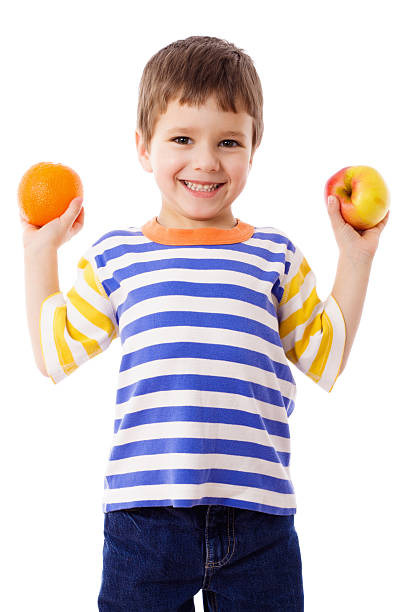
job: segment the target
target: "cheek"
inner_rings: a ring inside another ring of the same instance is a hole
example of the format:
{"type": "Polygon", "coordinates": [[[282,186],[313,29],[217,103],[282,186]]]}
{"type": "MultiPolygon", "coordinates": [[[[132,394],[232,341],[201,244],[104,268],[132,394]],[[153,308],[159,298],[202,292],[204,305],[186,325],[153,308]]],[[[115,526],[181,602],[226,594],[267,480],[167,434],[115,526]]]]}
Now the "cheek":
{"type": "Polygon", "coordinates": [[[175,182],[176,177],[179,172],[179,166],[171,162],[171,160],[166,159],[166,161],[160,164],[156,169],[156,180],[159,185],[168,186],[175,182]]]}
{"type": "Polygon", "coordinates": [[[179,156],[174,155],[170,156],[168,154],[163,157],[159,171],[162,177],[162,179],[169,183],[174,183],[179,175],[182,175],[183,168],[185,168],[186,164],[184,160],[179,156]]]}
{"type": "Polygon", "coordinates": [[[241,163],[235,164],[230,168],[230,175],[232,179],[236,185],[244,185],[247,179],[248,174],[249,170],[249,165],[248,167],[249,162],[247,160],[243,160],[241,163]]]}
{"type": "Polygon", "coordinates": [[[174,183],[176,177],[180,174],[183,167],[183,161],[182,156],[176,154],[177,152],[168,147],[156,147],[154,157],[152,160],[152,164],[154,169],[154,173],[157,183],[162,185],[174,183]]]}

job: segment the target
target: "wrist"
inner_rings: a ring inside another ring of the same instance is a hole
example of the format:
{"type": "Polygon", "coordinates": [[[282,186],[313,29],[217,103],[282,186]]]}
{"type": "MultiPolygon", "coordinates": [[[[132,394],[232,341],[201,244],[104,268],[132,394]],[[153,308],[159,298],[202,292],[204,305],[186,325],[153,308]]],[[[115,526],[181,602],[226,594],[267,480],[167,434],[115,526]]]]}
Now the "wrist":
{"type": "Polygon", "coordinates": [[[374,257],[373,255],[367,253],[357,252],[350,252],[340,251],[339,256],[339,262],[342,262],[344,265],[361,268],[371,268],[374,257]]]}
{"type": "Polygon", "coordinates": [[[44,254],[48,256],[55,254],[57,254],[57,249],[54,245],[48,244],[38,244],[32,243],[24,246],[24,255],[27,257],[31,257],[40,256],[44,254]]]}

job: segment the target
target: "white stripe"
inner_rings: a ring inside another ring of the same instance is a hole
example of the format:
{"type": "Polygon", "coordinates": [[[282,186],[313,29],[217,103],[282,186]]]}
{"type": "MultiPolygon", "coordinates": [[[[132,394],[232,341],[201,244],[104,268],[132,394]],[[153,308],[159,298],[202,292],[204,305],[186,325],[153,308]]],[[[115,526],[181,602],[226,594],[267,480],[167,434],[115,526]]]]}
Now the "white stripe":
{"type": "Polygon", "coordinates": [[[289,393],[294,384],[280,379],[275,373],[263,370],[254,366],[234,362],[203,358],[186,358],[174,358],[158,359],[142,363],[119,374],[118,379],[119,389],[135,383],[139,380],[160,376],[196,375],[222,377],[241,380],[245,382],[261,385],[272,390],[278,390],[284,394],[289,393]]]}
{"type": "MultiPolygon", "coordinates": [[[[324,308],[324,304],[320,300],[315,306],[311,313],[309,317],[303,324],[299,323],[293,330],[282,339],[282,344],[286,352],[292,349],[295,345],[297,341],[301,340],[304,336],[306,328],[313,322],[315,318],[323,312],[324,308]]],[[[302,304],[298,302],[296,310],[302,309],[302,304]]],[[[315,332],[315,336],[319,337],[321,335],[317,332],[315,332]]]]}
{"type": "Polygon", "coordinates": [[[257,414],[261,417],[286,423],[288,422],[286,411],[284,406],[276,406],[257,399],[235,394],[230,394],[222,392],[217,392],[197,390],[193,397],[191,390],[182,390],[176,389],[172,390],[159,391],[130,398],[127,402],[115,405],[115,419],[122,419],[126,413],[130,414],[142,410],[164,406],[181,405],[193,405],[217,408],[229,409],[229,408],[251,413],[257,414]]]}
{"type": "Polygon", "coordinates": [[[164,295],[142,300],[132,306],[122,313],[121,318],[121,325],[122,329],[129,323],[147,315],[170,311],[174,311],[181,312],[186,311],[221,314],[232,316],[242,317],[251,321],[255,321],[267,327],[278,334],[278,323],[273,310],[269,313],[263,306],[259,307],[246,301],[238,299],[231,299],[227,297],[205,297],[185,295],[164,295]]]}
{"type": "Polygon", "coordinates": [[[61,367],[59,362],[57,350],[54,342],[53,327],[54,314],[57,307],[64,306],[65,304],[63,293],[61,292],[50,296],[43,301],[41,310],[40,323],[41,342],[46,368],[49,375],[57,383],[67,376],[61,367]]]}
{"type": "MultiPolygon", "coordinates": [[[[269,341],[252,333],[231,329],[212,327],[208,327],[175,325],[171,327],[158,327],[144,330],[127,337],[123,344],[124,354],[139,350],[145,347],[166,342],[178,342],[183,339],[189,342],[202,342],[208,344],[219,344],[248,350],[258,352],[280,363],[287,364],[286,358],[282,357],[282,351],[279,345],[276,345],[269,341]]],[[[167,310],[173,310],[171,307],[167,310]]]]}
{"type": "Polygon", "coordinates": [[[308,345],[306,349],[300,358],[296,365],[297,365],[298,369],[304,373],[308,372],[315,358],[320,346],[322,339],[322,334],[320,330],[313,335],[309,337],[308,345]]]}
{"type": "Polygon", "coordinates": [[[292,298],[280,306],[280,311],[281,321],[283,321],[295,312],[300,309],[301,309],[304,303],[309,297],[316,285],[316,280],[314,274],[310,271],[306,276],[304,280],[302,285],[300,285],[298,292],[291,297],[292,298]]]}
{"type": "Polygon", "coordinates": [[[329,392],[331,391],[337,377],[341,363],[346,337],[346,330],[343,315],[334,297],[330,294],[325,304],[325,311],[331,322],[333,329],[333,338],[332,345],[325,369],[320,379],[317,384],[321,386],[325,390],[329,392]]]}
{"type": "Polygon", "coordinates": [[[176,421],[171,421],[148,423],[119,430],[113,437],[113,445],[116,446],[138,441],[166,438],[184,438],[211,439],[215,440],[220,439],[249,442],[267,447],[271,443],[277,452],[290,452],[290,439],[270,434],[264,429],[259,429],[238,424],[230,424],[219,422],[215,423],[200,421],[176,421]]]}
{"type": "MultiPolygon", "coordinates": [[[[180,247],[177,251],[154,251],[143,254],[137,258],[138,264],[135,269],[141,270],[142,266],[138,265],[144,261],[153,262],[168,259],[180,260],[184,259],[193,260],[200,264],[204,259],[216,262],[223,258],[239,265],[247,265],[258,268],[265,278],[258,278],[251,274],[251,269],[247,273],[243,271],[227,269],[222,270],[185,268],[177,266],[140,272],[137,275],[137,287],[163,282],[176,281],[180,282],[193,283],[197,282],[197,271],[200,275],[200,283],[215,284],[213,283],[231,284],[247,288],[265,294],[270,293],[277,276],[275,272],[279,271],[283,274],[285,264],[273,261],[267,262],[260,256],[243,252],[230,251],[223,253],[221,249],[216,251],[198,248],[192,252],[185,248],[180,247]]],[[[135,263],[135,253],[126,253],[121,256],[110,260],[107,265],[98,270],[101,278],[105,280],[113,277],[115,272],[125,268],[135,263]]],[[[119,303],[124,300],[129,291],[135,289],[135,277],[131,276],[121,280],[121,286],[110,295],[115,295],[115,300],[119,303]]]]}
{"type": "Polygon", "coordinates": [[[97,292],[91,288],[84,278],[84,270],[81,275],[79,273],[75,284],[75,288],[78,294],[87,302],[94,306],[98,310],[105,314],[109,317],[112,309],[108,299],[102,296],[97,292]]]}
{"type": "Polygon", "coordinates": [[[290,480],[290,473],[289,468],[285,468],[281,463],[245,456],[223,454],[183,453],[164,453],[160,454],[142,455],[107,462],[105,474],[107,476],[143,471],[152,470],[183,469],[207,470],[217,466],[217,469],[234,470],[250,473],[255,473],[285,480],[290,480]]]}
{"type": "Polygon", "coordinates": [[[209,483],[199,484],[189,484],[185,485],[172,483],[168,483],[157,485],[128,487],[117,489],[104,489],[103,502],[107,504],[121,502],[125,503],[134,501],[143,502],[143,500],[160,500],[199,499],[203,497],[232,498],[236,501],[250,502],[270,506],[275,506],[283,508],[292,508],[296,507],[296,503],[295,494],[282,494],[253,487],[239,486],[220,483],[209,483]]]}

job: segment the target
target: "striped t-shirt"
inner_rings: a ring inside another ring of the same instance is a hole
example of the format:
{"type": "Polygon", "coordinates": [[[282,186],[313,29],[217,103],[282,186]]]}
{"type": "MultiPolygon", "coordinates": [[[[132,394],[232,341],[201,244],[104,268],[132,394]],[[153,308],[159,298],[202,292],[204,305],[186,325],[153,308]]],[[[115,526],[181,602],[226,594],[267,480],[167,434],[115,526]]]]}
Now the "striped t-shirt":
{"type": "Polygon", "coordinates": [[[316,279],[300,249],[281,231],[273,227],[256,227],[239,220],[233,228],[166,228],[154,217],[140,228],[129,227],[104,234],[79,259],[76,282],[64,297],[61,291],[48,296],[41,305],[40,326],[42,349],[47,372],[55,384],[63,380],[85,362],[107,349],[114,338],[121,337],[122,352],[117,386],[113,440],[105,471],[103,512],[143,506],[191,507],[198,504],[215,504],[284,515],[296,513],[295,493],[290,476],[290,436],[288,418],[294,409],[296,386],[288,360],[329,393],[332,389],[341,367],[346,334],[344,318],[332,294],[322,303],[316,292],[316,279]]]}

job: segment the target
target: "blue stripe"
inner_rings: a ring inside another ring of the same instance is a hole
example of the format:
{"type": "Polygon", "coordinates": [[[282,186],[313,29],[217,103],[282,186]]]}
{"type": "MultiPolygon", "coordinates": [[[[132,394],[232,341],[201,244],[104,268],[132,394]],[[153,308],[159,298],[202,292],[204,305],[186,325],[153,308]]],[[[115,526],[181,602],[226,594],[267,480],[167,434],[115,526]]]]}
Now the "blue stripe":
{"type": "MultiPolygon", "coordinates": [[[[263,248],[257,245],[251,244],[252,237],[249,241],[245,242],[229,244],[201,245],[166,245],[149,241],[136,244],[129,243],[125,243],[106,249],[96,257],[98,268],[104,266],[111,260],[122,256],[127,253],[142,253],[144,254],[156,251],[169,251],[182,248],[194,249],[223,250],[228,250],[255,255],[268,261],[284,261],[285,253],[275,253],[270,247],[263,248]]],[[[267,235],[261,234],[265,240],[274,243],[286,244],[288,248],[295,250],[293,244],[286,238],[277,234],[267,235]],[[280,241],[272,238],[280,238],[280,241]]],[[[115,236],[116,232],[111,232],[98,240],[95,245],[101,243],[105,238],[115,236]]],[[[141,233],[134,233],[123,231],[116,235],[138,235],[141,233]]]]}
{"type": "Polygon", "coordinates": [[[284,406],[286,411],[291,400],[282,395],[281,391],[260,385],[251,381],[249,382],[234,378],[221,377],[206,375],[184,374],[176,375],[172,374],[137,380],[133,384],[117,389],[116,403],[119,404],[123,403],[134,397],[159,391],[176,390],[193,390],[212,391],[232,394],[236,394],[257,399],[264,402],[277,406],[284,406]]]}
{"type": "Polygon", "coordinates": [[[235,299],[243,302],[252,304],[265,310],[276,318],[276,311],[273,304],[264,293],[253,290],[249,288],[233,284],[219,282],[217,283],[198,283],[179,281],[164,281],[148,285],[129,292],[126,299],[117,309],[119,319],[124,312],[138,303],[151,298],[175,295],[179,296],[181,295],[194,297],[235,299]]]}
{"type": "Polygon", "coordinates": [[[108,488],[118,489],[126,487],[167,484],[193,484],[197,485],[207,482],[220,483],[237,486],[252,487],[284,494],[293,494],[294,492],[291,481],[262,474],[251,473],[246,471],[242,471],[222,469],[211,469],[194,470],[190,469],[165,470],[148,470],[107,476],[108,488]]]}
{"type": "Polygon", "coordinates": [[[211,343],[209,344],[197,342],[165,342],[159,344],[148,346],[133,352],[125,354],[122,358],[120,368],[120,372],[154,360],[181,358],[217,360],[243,364],[255,367],[264,371],[275,373],[278,378],[288,381],[293,381],[292,376],[288,366],[272,360],[266,355],[255,351],[233,346],[216,344],[211,343]]]}
{"type": "MultiPolygon", "coordinates": [[[[285,259],[285,252],[275,252],[267,248],[263,248],[256,245],[241,243],[236,244],[208,245],[191,245],[187,246],[177,245],[165,245],[157,243],[146,243],[130,244],[122,244],[106,249],[95,257],[97,263],[99,268],[104,266],[110,261],[131,253],[145,254],[157,251],[168,251],[184,249],[193,250],[210,250],[230,251],[240,253],[246,253],[250,255],[254,255],[263,260],[269,262],[279,262],[283,263],[285,259]]],[[[251,264],[245,264],[244,260],[229,258],[223,256],[218,261],[232,262],[238,264],[256,267],[251,264]]],[[[156,259],[149,262],[145,262],[146,265],[152,263],[158,263],[172,258],[168,257],[166,258],[156,259]]],[[[213,258],[209,258],[205,261],[217,263],[213,258]]],[[[180,258],[180,261],[190,261],[190,258],[180,258]]],[[[198,259],[193,257],[193,261],[201,261],[198,259]]],[[[145,265],[141,262],[140,266],[145,265]]]]}
{"type": "Polygon", "coordinates": [[[274,447],[251,442],[217,438],[165,438],[161,437],[156,439],[137,441],[121,444],[117,446],[113,446],[111,450],[110,461],[122,459],[126,459],[130,457],[172,453],[215,454],[243,456],[262,459],[274,463],[279,463],[285,467],[289,466],[290,460],[290,452],[277,451],[274,447]]]}
{"type": "Polygon", "coordinates": [[[146,507],[164,506],[177,507],[185,507],[189,508],[198,505],[221,505],[257,511],[277,515],[283,515],[287,516],[296,514],[296,507],[285,508],[263,504],[248,501],[234,498],[220,497],[202,497],[194,499],[182,499],[138,500],[126,502],[121,502],[104,504],[103,509],[105,513],[119,510],[146,507]]]}
{"type": "Polygon", "coordinates": [[[231,408],[227,409],[214,407],[208,407],[184,405],[173,405],[145,409],[125,414],[121,419],[116,419],[114,425],[114,434],[121,430],[147,424],[184,421],[227,424],[250,427],[255,429],[266,430],[269,435],[279,436],[289,439],[290,435],[288,423],[270,419],[258,413],[253,413],[231,408]]]}
{"type": "MultiPolygon", "coordinates": [[[[197,259],[175,258],[168,258],[149,261],[133,262],[127,266],[116,269],[112,277],[104,279],[103,284],[108,295],[120,287],[120,281],[153,271],[180,269],[223,271],[229,270],[238,272],[271,284],[273,286],[279,279],[279,273],[275,270],[266,271],[254,265],[242,262],[220,258],[216,259],[197,259]]],[[[106,265],[106,251],[104,254],[95,256],[95,260],[99,269],[106,265]]],[[[284,254],[270,254],[269,260],[283,264],[284,254]]],[[[114,251],[122,250],[122,247],[115,247],[114,251]]],[[[124,255],[121,252],[118,256],[124,255]]]]}
{"type": "MultiPolygon", "coordinates": [[[[114,273],[114,281],[116,282],[135,277],[140,274],[144,274],[153,271],[171,269],[225,271],[227,270],[234,271],[274,284],[279,276],[278,272],[275,270],[266,271],[254,265],[239,261],[220,258],[214,259],[209,259],[179,258],[166,258],[148,261],[133,262],[127,266],[121,268],[117,268],[114,273]]],[[[270,260],[284,264],[284,254],[272,254],[270,260]]],[[[101,255],[94,258],[101,264],[101,255]]],[[[109,287],[111,283],[111,279],[106,279],[109,287]]],[[[98,268],[103,267],[98,264],[98,268]]],[[[222,276],[220,280],[222,283],[222,276]]]]}
{"type": "Polygon", "coordinates": [[[281,340],[278,332],[260,322],[242,316],[219,313],[183,311],[164,311],[143,316],[123,327],[121,334],[122,344],[129,337],[147,330],[163,327],[185,326],[198,327],[227,329],[250,334],[256,336],[265,340],[276,346],[282,347],[281,340]]]}

